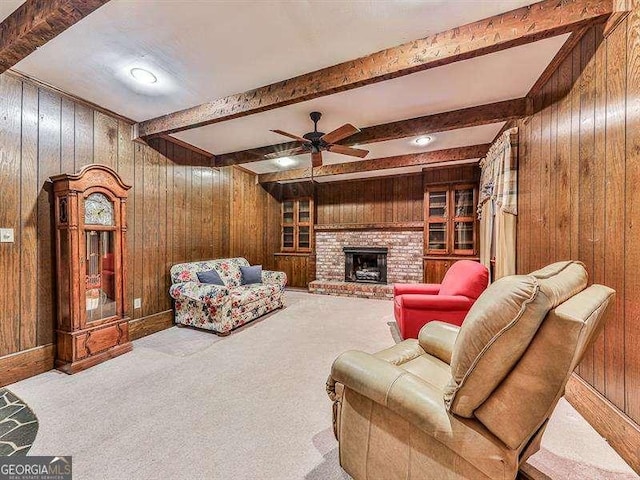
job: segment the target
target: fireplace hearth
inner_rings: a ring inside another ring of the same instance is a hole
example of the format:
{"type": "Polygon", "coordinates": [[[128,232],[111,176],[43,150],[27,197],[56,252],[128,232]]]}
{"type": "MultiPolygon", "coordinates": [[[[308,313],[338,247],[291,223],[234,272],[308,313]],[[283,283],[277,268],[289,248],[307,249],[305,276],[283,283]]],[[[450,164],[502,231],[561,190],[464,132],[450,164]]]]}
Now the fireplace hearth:
{"type": "Polygon", "coordinates": [[[388,249],[381,247],[343,247],[345,258],[345,282],[367,283],[387,284],[387,259],[388,249]]]}

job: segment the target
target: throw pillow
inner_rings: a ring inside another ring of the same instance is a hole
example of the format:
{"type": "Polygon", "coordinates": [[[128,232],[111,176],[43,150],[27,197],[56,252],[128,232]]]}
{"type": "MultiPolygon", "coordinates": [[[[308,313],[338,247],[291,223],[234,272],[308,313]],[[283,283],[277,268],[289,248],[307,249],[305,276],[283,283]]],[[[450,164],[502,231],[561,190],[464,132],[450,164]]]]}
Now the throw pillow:
{"type": "Polygon", "coordinates": [[[209,271],[197,272],[197,277],[201,283],[217,285],[224,286],[224,283],[219,274],[216,270],[211,270],[209,271]]]}
{"type": "Polygon", "coordinates": [[[241,274],[242,278],[241,283],[243,285],[253,284],[257,284],[262,283],[262,265],[257,265],[253,266],[240,266],[241,274]]]}

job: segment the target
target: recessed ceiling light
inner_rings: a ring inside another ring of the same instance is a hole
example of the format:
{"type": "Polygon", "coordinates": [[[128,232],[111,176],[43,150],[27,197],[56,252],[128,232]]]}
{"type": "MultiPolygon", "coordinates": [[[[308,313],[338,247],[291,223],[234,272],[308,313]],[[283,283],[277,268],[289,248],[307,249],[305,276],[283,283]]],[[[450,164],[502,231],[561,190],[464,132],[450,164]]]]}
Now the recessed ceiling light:
{"type": "Polygon", "coordinates": [[[148,84],[152,84],[157,82],[157,77],[151,72],[145,69],[139,68],[134,68],[129,71],[132,77],[139,82],[148,84]]]}
{"type": "Polygon", "coordinates": [[[297,162],[293,159],[289,157],[282,157],[277,159],[276,158],[276,162],[279,166],[283,167],[287,167],[292,165],[296,163],[297,162]]]}
{"type": "Polygon", "coordinates": [[[430,143],[433,139],[432,137],[428,136],[422,136],[417,138],[412,142],[416,145],[420,146],[424,146],[430,143]]]}

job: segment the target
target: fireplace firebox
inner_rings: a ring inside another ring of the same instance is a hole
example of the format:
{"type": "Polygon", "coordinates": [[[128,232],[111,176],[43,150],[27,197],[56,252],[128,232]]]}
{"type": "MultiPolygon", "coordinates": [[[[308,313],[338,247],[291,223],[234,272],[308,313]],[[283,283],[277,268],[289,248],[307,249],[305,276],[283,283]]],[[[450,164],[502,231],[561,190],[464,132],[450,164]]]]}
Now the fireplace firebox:
{"type": "Polygon", "coordinates": [[[387,257],[388,249],[381,247],[344,247],[343,250],[345,254],[345,282],[351,282],[366,283],[387,284],[387,257]]]}

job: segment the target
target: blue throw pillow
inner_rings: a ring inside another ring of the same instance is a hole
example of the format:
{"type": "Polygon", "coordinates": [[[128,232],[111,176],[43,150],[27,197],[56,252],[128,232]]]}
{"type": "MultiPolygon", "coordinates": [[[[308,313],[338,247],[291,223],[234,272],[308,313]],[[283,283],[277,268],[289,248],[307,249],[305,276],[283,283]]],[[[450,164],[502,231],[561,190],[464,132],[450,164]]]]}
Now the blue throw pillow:
{"type": "Polygon", "coordinates": [[[197,272],[197,277],[201,283],[217,285],[224,286],[224,283],[220,276],[216,270],[211,270],[209,271],[197,272]]]}
{"type": "Polygon", "coordinates": [[[241,283],[242,285],[253,284],[258,284],[262,283],[262,265],[257,265],[253,266],[240,266],[241,273],[242,277],[241,283]]]}

